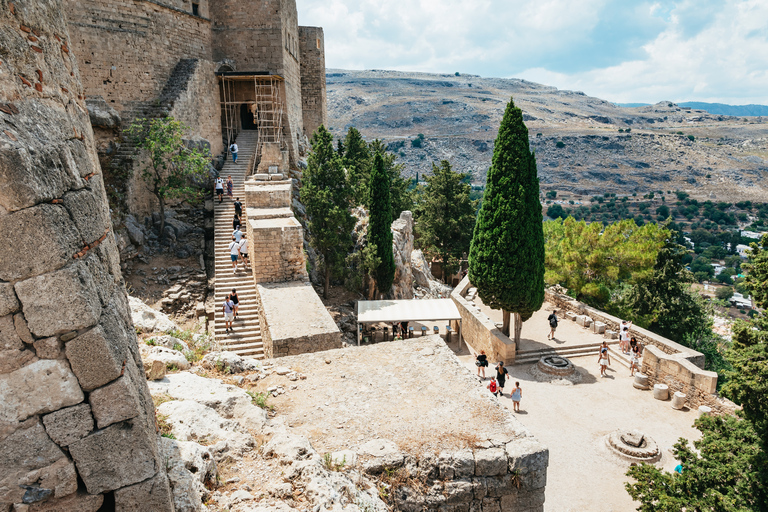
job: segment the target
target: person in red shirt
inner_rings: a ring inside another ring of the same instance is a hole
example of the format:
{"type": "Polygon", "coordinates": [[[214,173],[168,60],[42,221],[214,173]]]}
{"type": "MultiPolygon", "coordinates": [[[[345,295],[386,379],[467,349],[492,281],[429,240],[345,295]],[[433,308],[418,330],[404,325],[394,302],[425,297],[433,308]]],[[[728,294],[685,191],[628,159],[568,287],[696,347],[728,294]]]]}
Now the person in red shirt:
{"type": "Polygon", "coordinates": [[[498,396],[498,392],[499,393],[496,379],[493,375],[489,384],[487,387],[491,392],[494,396],[498,396]]]}

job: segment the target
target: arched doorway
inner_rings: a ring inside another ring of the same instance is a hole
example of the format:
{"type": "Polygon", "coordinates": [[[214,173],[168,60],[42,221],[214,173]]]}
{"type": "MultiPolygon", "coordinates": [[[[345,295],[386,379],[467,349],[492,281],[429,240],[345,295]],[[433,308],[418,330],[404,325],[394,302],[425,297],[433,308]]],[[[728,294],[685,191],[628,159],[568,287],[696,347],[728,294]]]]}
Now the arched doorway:
{"type": "Polygon", "coordinates": [[[240,106],[240,110],[241,126],[242,130],[256,130],[257,126],[254,121],[254,117],[249,108],[249,104],[243,104],[240,106]]]}

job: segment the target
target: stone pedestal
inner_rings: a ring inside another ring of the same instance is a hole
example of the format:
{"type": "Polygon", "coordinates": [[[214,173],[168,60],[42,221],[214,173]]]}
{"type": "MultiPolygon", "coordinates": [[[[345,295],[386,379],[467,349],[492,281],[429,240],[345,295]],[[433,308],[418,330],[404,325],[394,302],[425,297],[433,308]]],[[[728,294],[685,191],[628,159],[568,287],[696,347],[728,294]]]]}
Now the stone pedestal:
{"type": "Polygon", "coordinates": [[[706,415],[711,414],[712,410],[711,407],[701,405],[698,409],[699,413],[699,417],[706,415]]]}
{"type": "Polygon", "coordinates": [[[597,321],[592,324],[592,332],[593,332],[597,334],[602,334],[605,332],[606,328],[606,324],[602,322],[597,321]]]}
{"type": "Polygon", "coordinates": [[[685,405],[687,397],[685,393],[679,392],[675,392],[673,396],[671,405],[673,409],[681,410],[685,405]]]}
{"type": "Polygon", "coordinates": [[[663,384],[655,384],[653,390],[653,395],[655,399],[660,400],[669,400],[669,390],[667,385],[663,384]]]}
{"type": "Polygon", "coordinates": [[[635,378],[633,383],[633,387],[644,390],[648,390],[649,388],[648,376],[642,373],[636,373],[635,378]]]}

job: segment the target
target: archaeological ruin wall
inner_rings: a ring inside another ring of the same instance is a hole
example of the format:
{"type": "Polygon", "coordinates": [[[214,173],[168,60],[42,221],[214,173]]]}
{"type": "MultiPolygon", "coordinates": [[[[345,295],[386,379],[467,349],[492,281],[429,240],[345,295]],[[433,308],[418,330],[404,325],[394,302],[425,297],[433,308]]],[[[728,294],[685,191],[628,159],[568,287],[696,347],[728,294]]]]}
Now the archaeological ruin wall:
{"type": "Polygon", "coordinates": [[[5,243],[0,244],[0,510],[96,512],[102,505],[113,510],[173,511],[165,464],[160,456],[153,404],[147,388],[120,268],[118,254],[82,86],[60,0],[13,2],[0,0],[0,232],[5,243]]]}
{"type": "Polygon", "coordinates": [[[300,26],[299,30],[301,65],[301,85],[304,132],[309,139],[321,124],[327,127],[327,104],[325,74],[324,34],[322,27],[314,27],[300,26]]]}

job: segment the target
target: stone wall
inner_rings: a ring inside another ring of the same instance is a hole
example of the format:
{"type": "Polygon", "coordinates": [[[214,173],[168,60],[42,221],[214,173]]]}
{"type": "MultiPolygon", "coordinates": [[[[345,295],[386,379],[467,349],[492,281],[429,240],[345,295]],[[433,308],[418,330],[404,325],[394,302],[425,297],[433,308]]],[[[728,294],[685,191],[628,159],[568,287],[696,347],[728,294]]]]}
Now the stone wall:
{"type": "Polygon", "coordinates": [[[220,108],[218,102],[210,100],[218,97],[218,85],[214,72],[215,64],[207,60],[199,60],[193,74],[189,79],[184,90],[179,93],[175,100],[170,115],[190,128],[193,136],[202,137],[210,143],[210,150],[212,155],[216,155],[222,152],[224,148],[221,130],[220,108]]]}
{"type": "MultiPolygon", "coordinates": [[[[70,45],[79,62],[86,96],[101,96],[125,118],[132,119],[131,110],[158,97],[179,60],[185,58],[211,59],[211,29],[209,20],[178,9],[147,1],[138,0],[64,0],[64,6],[72,39],[70,45]]],[[[198,100],[209,101],[218,103],[218,96],[198,100]]]]}
{"type": "Polygon", "coordinates": [[[301,75],[301,84],[304,133],[309,139],[320,125],[327,126],[327,112],[324,47],[324,33],[322,27],[312,27],[300,26],[299,31],[301,75]]]}
{"type": "Polygon", "coordinates": [[[81,82],[60,0],[13,2],[0,0],[0,184],[0,229],[5,243],[0,244],[0,510],[44,510],[94,512],[107,502],[113,510],[139,510],[133,505],[141,502],[145,510],[172,511],[170,489],[158,446],[154,408],[146,383],[119,264],[119,259],[81,82]]]}
{"type": "MultiPolygon", "coordinates": [[[[507,366],[513,364],[516,358],[516,345],[514,341],[502,333],[490,319],[482,313],[470,302],[464,298],[467,290],[472,286],[467,275],[451,293],[451,297],[456,305],[462,318],[460,327],[462,338],[475,353],[484,350],[490,361],[504,361],[507,366]]],[[[452,321],[452,327],[457,333],[459,328],[458,322],[452,321]]]]}
{"type": "Polygon", "coordinates": [[[658,383],[666,384],[669,388],[670,395],[676,392],[686,393],[686,406],[695,410],[702,405],[710,407],[715,414],[733,414],[737,406],[732,402],[718,396],[716,390],[718,376],[716,372],[708,371],[702,369],[684,357],[682,353],[670,355],[652,345],[645,347],[643,354],[641,372],[648,375],[650,385],[658,383]]]}
{"type": "Polygon", "coordinates": [[[252,266],[255,283],[264,283],[303,280],[307,279],[306,263],[303,251],[303,227],[295,217],[281,217],[265,219],[249,219],[247,223],[247,232],[252,245],[251,253],[256,263],[252,266]]]}

